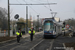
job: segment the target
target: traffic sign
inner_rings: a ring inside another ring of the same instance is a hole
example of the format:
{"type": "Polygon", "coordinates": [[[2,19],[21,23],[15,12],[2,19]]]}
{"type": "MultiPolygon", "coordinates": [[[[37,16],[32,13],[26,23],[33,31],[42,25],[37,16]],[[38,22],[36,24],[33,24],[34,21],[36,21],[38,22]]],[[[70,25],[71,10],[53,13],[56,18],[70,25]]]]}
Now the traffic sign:
{"type": "Polygon", "coordinates": [[[67,23],[66,28],[69,28],[69,25],[67,23]]]}
{"type": "Polygon", "coordinates": [[[13,17],[16,19],[20,18],[19,17],[19,15],[17,14],[13,17]]]}

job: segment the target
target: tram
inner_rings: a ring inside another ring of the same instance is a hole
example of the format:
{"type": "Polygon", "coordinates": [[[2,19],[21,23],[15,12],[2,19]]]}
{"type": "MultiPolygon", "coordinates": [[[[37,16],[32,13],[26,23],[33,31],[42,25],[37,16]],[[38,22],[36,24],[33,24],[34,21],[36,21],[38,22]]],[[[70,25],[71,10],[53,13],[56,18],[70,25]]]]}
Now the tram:
{"type": "Polygon", "coordinates": [[[52,18],[48,18],[44,20],[43,24],[44,28],[43,27],[44,38],[47,37],[56,37],[62,33],[62,23],[61,22],[57,22],[52,18]]]}

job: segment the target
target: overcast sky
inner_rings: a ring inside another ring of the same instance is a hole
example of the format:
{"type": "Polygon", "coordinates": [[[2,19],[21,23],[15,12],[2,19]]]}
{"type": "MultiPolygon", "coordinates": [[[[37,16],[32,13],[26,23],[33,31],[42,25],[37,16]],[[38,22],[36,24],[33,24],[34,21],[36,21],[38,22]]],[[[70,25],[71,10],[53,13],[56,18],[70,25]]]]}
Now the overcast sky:
{"type": "MultiPolygon", "coordinates": [[[[36,3],[40,4],[38,3],[58,3],[55,5],[41,5],[43,6],[39,5],[32,5],[28,6],[28,14],[30,17],[30,13],[31,14],[33,18],[37,19],[37,15],[40,14],[40,18],[46,18],[47,17],[48,18],[53,16],[49,13],[52,13],[50,12],[50,8],[51,8],[53,12],[57,12],[56,18],[57,17],[58,17],[62,20],[68,19],[71,18],[75,18],[75,0],[25,0],[27,3],[34,3],[32,4],[36,3]]],[[[25,20],[26,16],[25,18],[26,14],[26,5],[21,6],[23,5],[19,6],[20,5],[10,5],[11,15],[11,19],[14,19],[14,15],[17,14],[19,14],[21,18],[22,16],[25,20]]],[[[0,0],[0,7],[2,7],[8,9],[7,6],[8,5],[7,2],[9,0],[0,0]]],[[[25,3],[24,0],[14,0],[10,0],[10,3],[17,3],[24,4],[25,3]]]]}

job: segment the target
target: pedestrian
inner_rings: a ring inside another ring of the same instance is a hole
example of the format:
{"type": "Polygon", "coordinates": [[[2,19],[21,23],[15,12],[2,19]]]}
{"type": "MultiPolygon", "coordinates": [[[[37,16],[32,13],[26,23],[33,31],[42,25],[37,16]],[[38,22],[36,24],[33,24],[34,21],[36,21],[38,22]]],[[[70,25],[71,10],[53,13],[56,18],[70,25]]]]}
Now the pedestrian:
{"type": "Polygon", "coordinates": [[[21,37],[22,37],[21,29],[20,28],[18,32],[16,32],[17,37],[17,41],[19,44],[20,38],[21,37]]]}
{"type": "Polygon", "coordinates": [[[30,38],[31,42],[33,40],[33,36],[35,33],[35,32],[34,28],[33,28],[29,30],[30,38]]]}

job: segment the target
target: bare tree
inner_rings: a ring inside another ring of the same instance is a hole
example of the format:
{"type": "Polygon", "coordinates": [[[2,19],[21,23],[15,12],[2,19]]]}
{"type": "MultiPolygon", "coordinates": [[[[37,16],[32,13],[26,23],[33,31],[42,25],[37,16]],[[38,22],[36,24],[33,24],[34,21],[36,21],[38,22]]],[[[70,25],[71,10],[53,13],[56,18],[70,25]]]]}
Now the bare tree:
{"type": "Polygon", "coordinates": [[[7,29],[8,28],[7,25],[7,20],[8,22],[7,18],[7,14],[6,9],[0,7],[0,28],[3,29],[7,29]]]}

